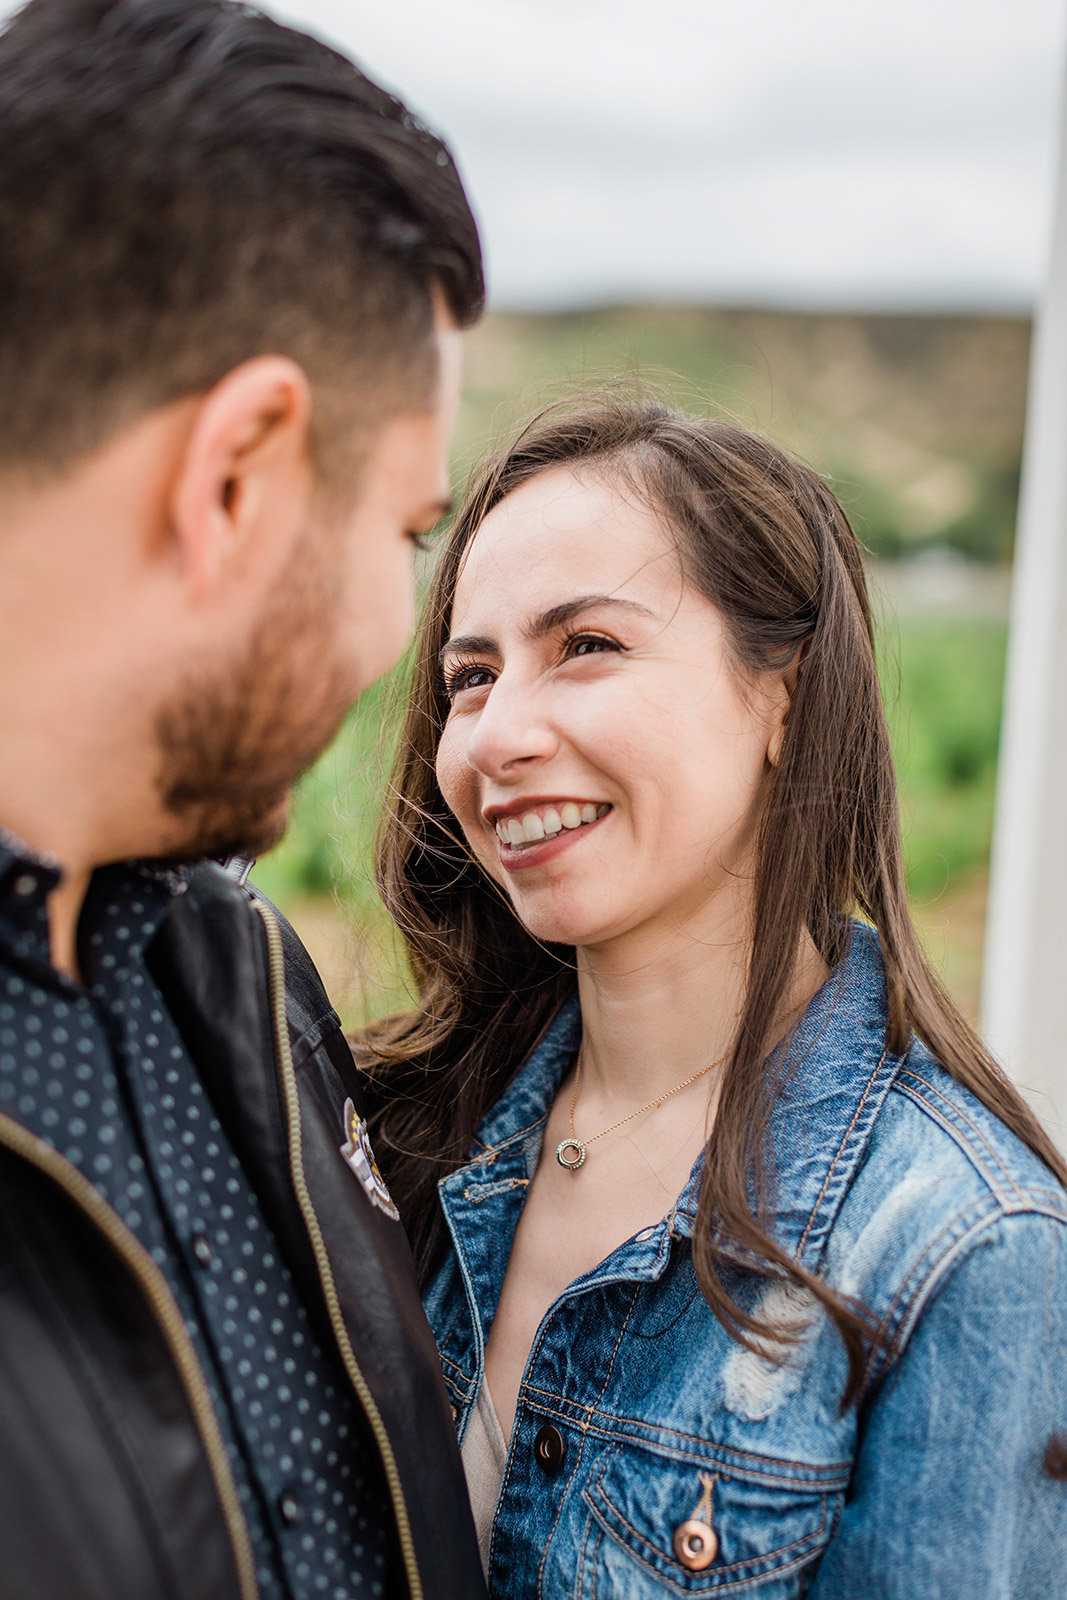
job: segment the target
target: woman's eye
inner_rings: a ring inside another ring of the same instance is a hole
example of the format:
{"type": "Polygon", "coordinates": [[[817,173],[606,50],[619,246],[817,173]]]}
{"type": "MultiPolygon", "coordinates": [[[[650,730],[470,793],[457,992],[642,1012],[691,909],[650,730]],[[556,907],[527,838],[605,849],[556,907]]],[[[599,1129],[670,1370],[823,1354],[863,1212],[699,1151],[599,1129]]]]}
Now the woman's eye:
{"type": "Polygon", "coordinates": [[[581,656],[609,651],[618,651],[622,648],[617,641],[605,636],[590,634],[582,634],[571,637],[567,645],[567,654],[572,657],[581,656]]]}
{"type": "Polygon", "coordinates": [[[460,692],[471,689],[489,687],[494,680],[491,670],[484,666],[471,664],[454,668],[445,675],[445,687],[448,698],[453,701],[460,692]]]}

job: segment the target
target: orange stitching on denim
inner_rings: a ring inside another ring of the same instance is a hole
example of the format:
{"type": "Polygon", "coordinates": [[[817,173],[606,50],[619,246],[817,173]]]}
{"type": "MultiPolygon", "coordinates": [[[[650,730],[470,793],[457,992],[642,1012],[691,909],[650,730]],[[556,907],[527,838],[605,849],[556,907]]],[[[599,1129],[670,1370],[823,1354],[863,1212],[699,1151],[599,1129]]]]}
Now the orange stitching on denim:
{"type": "MultiPolygon", "coordinates": [[[[577,1455],[574,1465],[561,1489],[559,1500],[554,1518],[543,1548],[537,1574],[537,1594],[540,1598],[543,1594],[542,1584],[545,1562],[560,1519],[567,1491],[580,1467],[584,1448],[585,1438],[583,1433],[580,1438],[577,1455]]],[[[518,1408],[516,1408],[516,1420],[518,1417],[518,1408]]]]}
{"type": "MultiPolygon", "coordinates": [[[[913,1068],[906,1065],[902,1068],[901,1077],[907,1076],[924,1085],[957,1115],[971,1130],[982,1145],[988,1157],[1000,1170],[1001,1174],[1014,1191],[1016,1198],[1023,1198],[1023,1194],[1010,1172],[984,1134],[966,1113],[938,1088],[913,1068]]],[[[991,1185],[1001,1198],[1008,1199],[998,1187],[994,1174],[990,1172],[988,1176],[991,1185]]],[[[918,1096],[936,1115],[938,1109],[926,1101],[924,1097],[918,1096]]],[[[974,1155],[981,1161],[981,1153],[967,1142],[974,1155]]],[[[953,1132],[959,1135],[961,1131],[956,1127],[953,1132]]]]}
{"type": "MultiPolygon", "coordinates": [[[[599,1584],[598,1562],[599,1552],[605,1537],[605,1530],[596,1516],[588,1496],[588,1489],[583,1489],[582,1499],[588,1513],[586,1535],[583,1541],[577,1593],[580,1598],[581,1590],[582,1571],[586,1564],[586,1559],[592,1537],[595,1531],[595,1543],[590,1564],[592,1586],[589,1600],[596,1600],[599,1584]]],[[[606,1470],[606,1461],[600,1475],[606,1470]]]]}
{"type": "Polygon", "coordinates": [[[833,1158],[795,1254],[795,1259],[800,1260],[815,1220],[831,1182],[836,1167],[853,1134],[858,1120],[875,1081],[888,1056],[888,1042],[877,1064],[870,1076],[844,1136],[833,1158]]]}
{"type": "Polygon", "coordinates": [[[593,1576],[593,1591],[591,1600],[596,1600],[597,1592],[599,1585],[599,1578],[597,1566],[597,1560],[605,1533],[590,1512],[590,1520],[597,1528],[597,1543],[594,1553],[593,1576]]]}
{"type": "Polygon", "coordinates": [[[618,1336],[611,1357],[606,1375],[600,1391],[596,1397],[592,1407],[587,1408],[591,1414],[595,1414],[602,1400],[611,1378],[621,1343],[636,1305],[642,1286],[639,1284],[634,1286],[629,1308],[619,1330],[618,1336]]]}
{"type": "MultiPolygon", "coordinates": [[[[723,1566],[716,1568],[716,1575],[731,1575],[760,1564],[775,1561],[779,1556],[786,1555],[819,1536],[826,1527],[826,1495],[822,1493],[819,1497],[820,1509],[820,1519],[817,1528],[784,1546],[752,1559],[723,1566]]],[[[632,1525],[606,1493],[601,1482],[597,1491],[615,1516],[643,1547],[659,1558],[664,1554],[632,1525]]]]}
{"type": "Polygon", "coordinates": [[[467,1373],[458,1364],[445,1354],[443,1350],[439,1350],[439,1359],[443,1365],[446,1365],[459,1374],[463,1381],[465,1386],[470,1387],[473,1381],[467,1373]]]}
{"type": "MultiPolygon", "coordinates": [[[[716,1591],[729,1587],[716,1580],[733,1576],[743,1582],[771,1574],[782,1577],[809,1551],[801,1547],[815,1547],[826,1527],[826,1494],[821,1494],[820,1498],[820,1520],[816,1529],[785,1546],[761,1556],[717,1568],[708,1574],[708,1593],[712,1592],[712,1582],[716,1591]],[[780,1563],[778,1557],[796,1552],[792,1562],[780,1563]]],[[[598,1483],[598,1493],[612,1513],[642,1547],[663,1562],[664,1555],[630,1523],[598,1483]]],[[[666,1583],[680,1593],[692,1593],[691,1589],[682,1590],[667,1576],[627,1543],[624,1548],[629,1555],[662,1583],[666,1583]]],[[[587,1491],[584,1496],[594,1516],[608,1535],[621,1541],[594,1504],[591,1493],[587,1491]]]]}
{"type": "MultiPolygon", "coordinates": [[[[897,1309],[906,1294],[909,1310],[937,1272],[949,1259],[949,1248],[939,1252],[915,1282],[923,1261],[929,1259],[943,1238],[950,1237],[951,1243],[959,1244],[974,1232],[1001,1221],[1004,1214],[998,1211],[980,1212],[957,1233],[961,1219],[969,1214],[965,1209],[944,1225],[927,1246],[899,1286],[880,1323],[880,1328],[888,1329],[894,1321],[897,1309]]],[[[872,1349],[864,1375],[865,1384],[880,1366],[886,1367],[895,1359],[901,1348],[900,1328],[906,1318],[902,1317],[888,1347],[880,1350],[872,1349]]],[[[982,1205],[981,1200],[974,1200],[971,1208],[982,1205]]]]}
{"type": "Polygon", "coordinates": [[[481,1189],[466,1187],[462,1192],[462,1197],[469,1202],[479,1203],[515,1189],[528,1187],[531,1181],[527,1178],[509,1178],[492,1182],[481,1189]]]}
{"type": "Polygon", "coordinates": [[[463,1303],[456,1313],[448,1327],[437,1342],[440,1347],[447,1344],[452,1338],[464,1314],[469,1308],[464,1297],[463,1303]]]}
{"type": "Polygon", "coordinates": [[[817,1467],[787,1458],[760,1455],[674,1430],[655,1429],[652,1425],[639,1419],[615,1418],[601,1413],[602,1420],[575,1421],[562,1407],[573,1404],[559,1396],[548,1396],[548,1391],[538,1390],[538,1394],[559,1401],[558,1407],[542,1403],[533,1407],[541,1416],[557,1420],[616,1445],[630,1445],[674,1462],[707,1465],[710,1459],[722,1465],[724,1470],[744,1481],[755,1481],[769,1487],[789,1486],[800,1491],[835,1492],[846,1486],[853,1463],[848,1461],[817,1467]],[[671,1437],[705,1447],[701,1452],[674,1451],[661,1437],[668,1431],[671,1437]],[[644,1430],[655,1438],[621,1432],[609,1425],[613,1422],[644,1430]],[[787,1470],[776,1472],[772,1469],[779,1466],[787,1470]],[[769,1464],[761,1470],[761,1463],[769,1464]]]}
{"type": "MultiPolygon", "coordinates": [[[[1058,1188],[1045,1188],[1034,1185],[1016,1189],[1017,1198],[1010,1197],[1000,1192],[990,1174],[989,1188],[1006,1215],[1032,1214],[1049,1216],[1067,1222],[1067,1199],[1063,1190],[1058,1188]]],[[[899,1090],[917,1105],[955,1139],[960,1138],[971,1148],[961,1131],[952,1124],[937,1107],[931,1104],[920,1092],[902,1083],[899,1090]]],[[[953,1102],[943,1097],[950,1106],[953,1102]]]]}
{"type": "MultiPolygon", "coordinates": [[[[538,1569],[537,1594],[542,1595],[542,1582],[544,1567],[550,1545],[557,1529],[567,1491],[579,1469],[584,1451],[587,1426],[581,1422],[577,1425],[580,1436],[578,1456],[561,1492],[555,1517],[544,1548],[538,1569]]],[[[616,1356],[638,1296],[640,1284],[634,1290],[630,1307],[620,1327],[619,1332],[602,1388],[597,1398],[598,1404],[610,1379],[616,1356]]],[[[516,1413],[518,1417],[518,1405],[522,1401],[525,1385],[520,1388],[516,1413]]],[[[548,1331],[546,1327],[538,1348],[542,1347],[548,1331]]]]}
{"type": "MultiPolygon", "coordinates": [[[[463,1165],[468,1166],[483,1162],[487,1163],[495,1159],[497,1155],[506,1150],[513,1144],[537,1128],[546,1124],[548,1119],[548,1110],[543,1115],[530,1124],[510,1135],[505,1139],[492,1146],[484,1146],[481,1153],[474,1162],[468,1162],[463,1165]]],[[[459,1167],[456,1171],[462,1171],[464,1167],[459,1167]]]]}

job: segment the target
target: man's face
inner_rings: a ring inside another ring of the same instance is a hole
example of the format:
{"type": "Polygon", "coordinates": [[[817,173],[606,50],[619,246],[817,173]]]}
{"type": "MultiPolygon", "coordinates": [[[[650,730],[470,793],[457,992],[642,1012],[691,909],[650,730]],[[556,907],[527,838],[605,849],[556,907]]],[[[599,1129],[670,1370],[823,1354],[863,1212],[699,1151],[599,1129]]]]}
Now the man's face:
{"type": "Polygon", "coordinates": [[[357,502],[344,514],[316,503],[298,540],[287,570],[273,587],[250,636],[209,679],[188,682],[168,700],[156,720],[161,760],[159,785],[164,807],[181,825],[181,843],[170,853],[186,857],[261,853],[285,831],[291,785],[327,745],[357,694],[396,662],[410,633],[414,612],[413,539],[436,523],[448,502],[447,450],[459,394],[461,337],[439,305],[436,316],[439,374],[436,394],[427,408],[402,413],[383,424],[364,459],[357,502]]]}

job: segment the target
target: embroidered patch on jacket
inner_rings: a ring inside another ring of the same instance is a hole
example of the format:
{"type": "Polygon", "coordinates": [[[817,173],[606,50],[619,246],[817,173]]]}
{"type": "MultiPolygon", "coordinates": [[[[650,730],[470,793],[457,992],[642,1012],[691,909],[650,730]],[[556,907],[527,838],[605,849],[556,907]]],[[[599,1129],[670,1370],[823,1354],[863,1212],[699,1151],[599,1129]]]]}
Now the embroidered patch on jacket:
{"type": "Polygon", "coordinates": [[[347,1099],[344,1106],[343,1117],[346,1141],[340,1148],[342,1156],[359,1181],[371,1202],[393,1220],[399,1220],[399,1214],[382,1177],[373,1154],[366,1121],[358,1115],[351,1099],[347,1099]]]}

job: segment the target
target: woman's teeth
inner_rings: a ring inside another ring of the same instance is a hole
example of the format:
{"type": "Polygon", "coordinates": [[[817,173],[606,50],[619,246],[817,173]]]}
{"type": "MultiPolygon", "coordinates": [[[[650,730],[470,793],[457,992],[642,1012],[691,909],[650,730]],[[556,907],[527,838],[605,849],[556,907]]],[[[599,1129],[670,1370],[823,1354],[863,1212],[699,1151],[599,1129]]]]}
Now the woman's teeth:
{"type": "Polygon", "coordinates": [[[558,807],[549,806],[539,810],[532,810],[521,817],[511,817],[500,820],[495,824],[495,830],[500,841],[514,848],[538,842],[566,830],[573,830],[596,821],[607,814],[611,808],[608,804],[578,803],[569,800],[558,807]]]}

